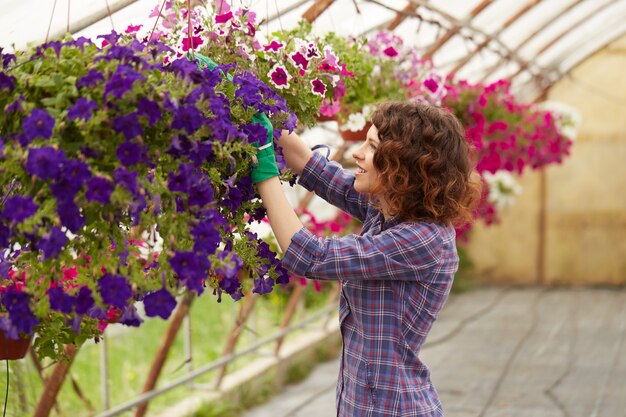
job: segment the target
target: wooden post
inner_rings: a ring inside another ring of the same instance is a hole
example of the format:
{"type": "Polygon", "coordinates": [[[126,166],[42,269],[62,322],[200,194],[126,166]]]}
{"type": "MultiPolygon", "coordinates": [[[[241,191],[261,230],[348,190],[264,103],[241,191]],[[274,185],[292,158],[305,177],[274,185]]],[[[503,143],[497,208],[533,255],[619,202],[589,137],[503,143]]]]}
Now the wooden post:
{"type": "MultiPolygon", "coordinates": [[[[286,328],[290,323],[295,313],[298,302],[301,298],[304,293],[306,286],[299,283],[297,283],[289,299],[286,309],[284,313],[283,319],[280,325],[280,329],[286,328]]],[[[275,355],[278,355],[279,352],[284,340],[284,337],[280,337],[282,338],[277,339],[275,350],[275,355]]]]}
{"type": "MultiPolygon", "coordinates": [[[[29,355],[36,369],[41,381],[45,386],[47,383],[47,379],[43,372],[43,368],[36,354],[31,345],[29,348],[29,355]]],[[[63,414],[59,405],[55,400],[54,406],[55,410],[58,415],[63,415],[63,414]]]]}
{"type": "MultiPolygon", "coordinates": [[[[142,391],[142,393],[148,392],[154,389],[170,350],[175,340],[177,334],[180,328],[184,318],[189,312],[190,307],[194,298],[194,293],[188,292],[181,301],[173,317],[167,330],[163,336],[161,343],[152,363],[152,365],[142,391]]],[[[146,414],[148,407],[148,401],[138,406],[135,415],[137,417],[142,417],[146,414]]]]}
{"type": "Polygon", "coordinates": [[[74,344],[64,345],[64,350],[68,360],[61,361],[56,364],[50,377],[47,382],[36,409],[32,417],[48,417],[52,408],[56,402],[56,399],[71,366],[76,356],[78,349],[74,344]]]}
{"type": "MultiPolygon", "coordinates": [[[[255,303],[258,298],[256,294],[250,293],[248,296],[244,297],[244,302],[241,306],[236,320],[231,331],[222,354],[222,357],[226,356],[234,352],[235,347],[246,322],[254,308],[255,303]]],[[[219,368],[214,385],[214,389],[219,389],[222,381],[226,373],[227,368],[227,364],[225,364],[219,368]]]]}

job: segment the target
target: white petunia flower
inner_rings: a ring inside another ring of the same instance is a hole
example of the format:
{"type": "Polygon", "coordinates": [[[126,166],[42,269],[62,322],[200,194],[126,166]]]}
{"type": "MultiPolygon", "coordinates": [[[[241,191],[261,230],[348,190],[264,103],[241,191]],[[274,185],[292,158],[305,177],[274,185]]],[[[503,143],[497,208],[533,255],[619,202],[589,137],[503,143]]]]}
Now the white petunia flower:
{"type": "Polygon", "coordinates": [[[366,118],[362,113],[358,112],[350,114],[346,123],[341,125],[341,130],[347,130],[355,132],[362,130],[366,124],[366,118]]]}
{"type": "Polygon", "coordinates": [[[500,170],[493,174],[486,172],[482,174],[489,187],[488,201],[495,205],[499,209],[510,206],[514,203],[517,196],[521,194],[522,188],[510,172],[504,170],[500,170]]]}

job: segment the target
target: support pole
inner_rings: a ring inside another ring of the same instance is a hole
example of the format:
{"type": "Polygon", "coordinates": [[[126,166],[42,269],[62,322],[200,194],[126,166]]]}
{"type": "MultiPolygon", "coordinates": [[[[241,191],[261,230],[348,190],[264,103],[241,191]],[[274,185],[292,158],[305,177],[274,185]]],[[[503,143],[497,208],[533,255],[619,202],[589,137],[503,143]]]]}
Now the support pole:
{"type": "MultiPolygon", "coordinates": [[[[188,313],[192,302],[194,298],[194,294],[190,292],[185,294],[178,307],[163,338],[155,356],[150,370],[142,391],[144,393],[152,391],[155,387],[166,360],[169,352],[175,340],[177,334],[182,324],[184,318],[188,313]]],[[[144,417],[147,411],[149,402],[146,402],[137,407],[135,417],[144,417]]]]}
{"type": "MultiPolygon", "coordinates": [[[[238,316],[233,326],[221,357],[225,357],[233,353],[238,340],[240,336],[245,324],[253,310],[255,303],[258,298],[256,294],[251,293],[244,298],[244,302],[239,311],[238,316]]],[[[226,373],[227,367],[227,362],[218,369],[214,385],[214,389],[218,390],[226,373]]]]}
{"type": "Polygon", "coordinates": [[[48,417],[53,406],[60,390],[79,349],[74,344],[64,345],[65,356],[66,354],[68,360],[64,360],[57,363],[54,368],[52,374],[48,380],[41,396],[33,417],[48,417]]]}
{"type": "MultiPolygon", "coordinates": [[[[304,293],[306,286],[296,282],[295,286],[296,285],[289,299],[286,309],[284,313],[283,319],[280,325],[280,330],[288,327],[295,313],[297,305],[299,301],[304,293]]],[[[274,353],[278,355],[281,347],[284,341],[284,337],[280,337],[277,341],[274,353]]]]}

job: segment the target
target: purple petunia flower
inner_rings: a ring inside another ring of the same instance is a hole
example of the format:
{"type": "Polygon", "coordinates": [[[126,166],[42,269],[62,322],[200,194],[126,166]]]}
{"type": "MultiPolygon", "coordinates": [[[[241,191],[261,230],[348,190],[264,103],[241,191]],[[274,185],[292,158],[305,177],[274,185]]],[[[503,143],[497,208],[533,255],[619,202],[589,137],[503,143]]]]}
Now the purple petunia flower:
{"type": "Polygon", "coordinates": [[[29,307],[29,295],[18,290],[14,286],[10,286],[7,290],[3,292],[0,301],[8,313],[12,325],[14,326],[18,333],[32,334],[34,328],[38,323],[39,321],[29,307]]]}
{"type": "Polygon", "coordinates": [[[33,201],[31,197],[18,196],[9,197],[6,201],[2,213],[2,218],[6,219],[12,222],[19,223],[35,214],[38,208],[36,204],[33,201]]]}
{"type": "Polygon", "coordinates": [[[274,280],[271,278],[266,278],[260,277],[254,280],[254,284],[253,293],[256,293],[260,295],[271,293],[274,286],[274,280]]]}
{"type": "Polygon", "coordinates": [[[0,90],[8,90],[9,92],[13,91],[15,80],[14,76],[7,75],[3,72],[0,71],[0,90]]]}
{"type": "Polygon", "coordinates": [[[114,129],[117,133],[122,133],[127,140],[130,140],[142,134],[143,133],[143,129],[135,111],[132,113],[114,118],[112,125],[114,129]]]}
{"type": "Polygon", "coordinates": [[[50,288],[47,292],[49,303],[52,310],[58,311],[62,313],[69,314],[71,313],[74,307],[75,303],[75,298],[70,295],[65,293],[61,287],[55,286],[57,287],[50,288]]]}
{"type": "Polygon", "coordinates": [[[182,280],[191,279],[201,279],[206,277],[207,262],[204,262],[204,258],[192,252],[176,251],[175,255],[170,260],[170,265],[174,271],[182,280]]]}
{"type": "Polygon", "coordinates": [[[86,314],[94,305],[95,301],[92,295],[92,292],[90,288],[85,286],[82,286],[79,291],[75,298],[75,310],[77,314],[86,314]]]}
{"type": "Polygon", "coordinates": [[[324,97],[325,96],[327,87],[326,86],[319,78],[317,78],[311,81],[312,91],[313,93],[322,97],[324,97]]]}
{"type": "Polygon", "coordinates": [[[122,186],[126,189],[133,194],[137,194],[138,190],[138,185],[137,181],[138,173],[137,171],[128,171],[122,167],[118,167],[114,172],[114,177],[115,183],[122,186]]]}
{"type": "Polygon", "coordinates": [[[43,259],[44,261],[48,259],[56,257],[62,250],[68,239],[65,233],[61,229],[57,227],[53,227],[50,232],[46,234],[41,238],[37,244],[37,248],[43,251],[43,259]]]}
{"type": "Polygon", "coordinates": [[[157,103],[146,98],[142,97],[138,102],[137,109],[138,107],[138,114],[147,118],[149,127],[152,126],[156,123],[161,120],[162,115],[160,107],[157,103]]]}
{"type": "Polygon", "coordinates": [[[11,63],[16,61],[16,55],[12,54],[3,53],[4,48],[0,47],[0,58],[2,61],[2,65],[3,69],[6,69],[11,63]]]}
{"type": "Polygon", "coordinates": [[[42,148],[31,148],[29,151],[25,169],[29,174],[34,175],[44,180],[58,178],[61,172],[62,164],[66,161],[65,152],[62,150],[58,150],[50,146],[40,147],[42,148]]]}
{"type": "Polygon", "coordinates": [[[179,166],[179,170],[178,174],[171,172],[169,173],[168,186],[169,190],[173,192],[180,192],[187,193],[190,187],[191,182],[192,178],[193,166],[186,164],[180,163],[179,166]]]}
{"type": "Polygon", "coordinates": [[[19,340],[20,336],[16,327],[12,323],[9,317],[4,316],[0,316],[0,329],[4,332],[4,336],[6,339],[19,340]]]}
{"type": "Polygon", "coordinates": [[[132,294],[132,290],[130,285],[124,276],[109,274],[104,274],[98,281],[99,292],[100,292],[102,299],[105,304],[121,308],[125,307],[132,294]]]}
{"type": "Polygon", "coordinates": [[[96,201],[102,204],[108,204],[114,187],[113,184],[104,178],[100,177],[92,177],[87,183],[87,190],[85,195],[88,201],[96,201]]]}
{"type": "Polygon", "coordinates": [[[207,275],[207,271],[211,266],[209,259],[204,255],[191,252],[181,252],[177,251],[174,256],[170,259],[170,265],[181,281],[185,284],[187,288],[194,291],[198,294],[201,294],[204,290],[204,280],[207,275]]]}
{"type": "Polygon", "coordinates": [[[143,323],[143,319],[139,315],[135,306],[131,304],[132,305],[126,305],[123,310],[123,313],[118,322],[124,325],[134,327],[139,327],[143,323]]]}
{"type": "Polygon", "coordinates": [[[76,83],[76,87],[81,88],[81,87],[90,88],[95,87],[99,82],[104,81],[104,77],[102,73],[95,69],[90,69],[88,73],[79,79],[76,83]]]}
{"type": "Polygon", "coordinates": [[[24,110],[22,104],[24,102],[25,98],[23,94],[20,94],[20,96],[14,100],[11,104],[9,104],[5,107],[4,112],[5,115],[9,115],[11,113],[16,113],[21,112],[24,110]]]}
{"type": "Polygon", "coordinates": [[[142,161],[142,157],[143,151],[142,146],[136,143],[127,140],[123,143],[117,148],[116,155],[122,164],[127,167],[137,164],[142,161]]]}
{"type": "Polygon", "coordinates": [[[213,223],[205,220],[199,223],[192,229],[191,233],[194,237],[195,242],[194,245],[194,251],[200,253],[209,255],[214,254],[221,242],[221,237],[219,232],[213,223]]]}
{"type": "Polygon", "coordinates": [[[154,317],[158,316],[167,320],[176,306],[176,300],[164,287],[162,289],[149,293],[145,296],[143,300],[145,312],[148,317],[154,317]]]}
{"type": "Polygon", "coordinates": [[[213,189],[208,181],[199,181],[193,184],[190,188],[189,193],[188,204],[191,206],[198,206],[201,208],[210,203],[213,199],[214,190],[213,189]]]}
{"type": "Polygon", "coordinates": [[[241,291],[241,283],[236,276],[231,277],[223,276],[219,282],[219,287],[231,296],[233,299],[237,300],[234,295],[241,291]]]}
{"type": "Polygon", "coordinates": [[[233,84],[239,86],[234,97],[241,98],[246,106],[250,106],[256,108],[263,103],[263,96],[259,87],[259,81],[255,77],[248,73],[238,74],[233,78],[233,84]]]}
{"type": "Polygon", "coordinates": [[[104,88],[103,99],[106,100],[108,95],[113,95],[114,98],[121,99],[124,94],[132,89],[132,85],[136,81],[145,79],[145,77],[131,68],[130,66],[120,64],[116,71],[106,84],[104,88]]]}
{"type": "Polygon", "coordinates": [[[26,138],[29,142],[39,137],[44,139],[48,139],[52,136],[52,132],[55,124],[55,119],[51,116],[50,116],[46,110],[36,108],[31,111],[30,115],[24,118],[22,125],[26,138]]]}
{"type": "Polygon", "coordinates": [[[206,162],[211,162],[213,158],[213,148],[212,143],[208,142],[202,142],[196,141],[191,144],[191,152],[186,156],[193,162],[194,166],[199,167],[206,162]]]}
{"type": "Polygon", "coordinates": [[[65,201],[58,204],[57,208],[57,212],[60,218],[62,225],[69,229],[73,233],[78,233],[85,223],[84,217],[82,216],[78,207],[73,201],[65,201]]]}
{"type": "Polygon", "coordinates": [[[80,97],[76,102],[76,103],[69,108],[67,117],[70,122],[76,119],[82,119],[86,121],[90,119],[93,111],[98,108],[97,104],[93,101],[88,100],[84,97],[80,97]]]}
{"type": "Polygon", "coordinates": [[[265,145],[268,141],[268,134],[267,130],[264,126],[259,123],[251,123],[243,126],[242,129],[243,133],[245,133],[248,139],[248,143],[256,143],[260,145],[265,145]]]}
{"type": "Polygon", "coordinates": [[[61,172],[61,176],[63,179],[77,183],[80,188],[92,175],[88,165],[84,162],[74,159],[70,159],[65,161],[62,167],[61,172]]]}
{"type": "Polygon", "coordinates": [[[202,113],[198,108],[193,105],[180,107],[175,113],[174,118],[172,122],[172,128],[177,129],[184,129],[188,134],[192,134],[196,131],[202,126],[205,121],[204,115],[202,113]]]}

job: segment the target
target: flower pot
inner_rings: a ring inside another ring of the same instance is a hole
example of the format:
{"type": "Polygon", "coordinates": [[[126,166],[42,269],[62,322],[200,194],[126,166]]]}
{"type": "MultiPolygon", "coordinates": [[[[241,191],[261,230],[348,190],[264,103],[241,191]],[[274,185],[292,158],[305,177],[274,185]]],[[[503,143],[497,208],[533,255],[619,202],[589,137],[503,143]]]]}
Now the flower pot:
{"type": "Polygon", "coordinates": [[[32,337],[25,338],[21,338],[17,340],[10,339],[5,337],[4,331],[0,329],[0,360],[15,360],[24,358],[27,352],[31,342],[32,337]]]}
{"type": "Polygon", "coordinates": [[[371,122],[367,122],[365,126],[361,130],[357,131],[346,130],[342,130],[340,125],[340,132],[342,139],[346,142],[360,142],[365,140],[367,132],[370,128],[372,126],[371,122]]]}
{"type": "Polygon", "coordinates": [[[317,122],[325,122],[336,121],[337,119],[336,115],[328,116],[320,114],[316,117],[317,122]]]}

